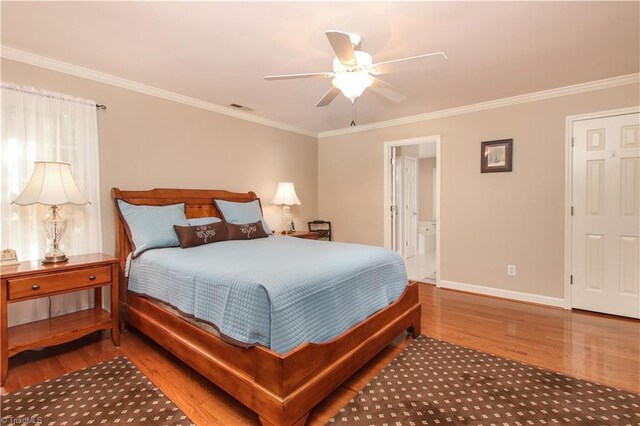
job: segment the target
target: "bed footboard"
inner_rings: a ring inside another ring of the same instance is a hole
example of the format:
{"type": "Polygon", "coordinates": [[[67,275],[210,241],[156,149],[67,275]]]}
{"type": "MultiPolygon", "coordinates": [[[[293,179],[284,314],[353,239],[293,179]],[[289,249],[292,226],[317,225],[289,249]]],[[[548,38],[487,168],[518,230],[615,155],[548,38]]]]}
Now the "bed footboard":
{"type": "Polygon", "coordinates": [[[165,310],[144,298],[131,293],[127,295],[128,305],[125,312],[127,322],[151,338],[256,413],[263,425],[303,425],[311,409],[383,349],[402,332],[409,329],[416,335],[420,332],[421,307],[418,300],[418,284],[412,282],[396,302],[331,341],[320,344],[306,343],[286,354],[282,355],[261,346],[242,348],[230,345],[216,336],[165,310]]]}

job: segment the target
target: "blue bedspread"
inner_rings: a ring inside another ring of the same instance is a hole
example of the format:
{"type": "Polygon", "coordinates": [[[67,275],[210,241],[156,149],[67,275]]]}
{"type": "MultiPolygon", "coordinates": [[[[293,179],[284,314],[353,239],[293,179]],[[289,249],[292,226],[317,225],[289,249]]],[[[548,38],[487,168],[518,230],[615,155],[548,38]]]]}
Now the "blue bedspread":
{"type": "Polygon", "coordinates": [[[332,339],[396,300],[408,284],[405,266],[400,256],[389,250],[378,247],[275,236],[247,241],[225,241],[187,249],[171,248],[149,250],[132,261],[129,277],[129,290],[166,302],[185,313],[215,325],[223,335],[247,344],[259,343],[279,353],[285,353],[305,342],[319,343],[332,339]]]}

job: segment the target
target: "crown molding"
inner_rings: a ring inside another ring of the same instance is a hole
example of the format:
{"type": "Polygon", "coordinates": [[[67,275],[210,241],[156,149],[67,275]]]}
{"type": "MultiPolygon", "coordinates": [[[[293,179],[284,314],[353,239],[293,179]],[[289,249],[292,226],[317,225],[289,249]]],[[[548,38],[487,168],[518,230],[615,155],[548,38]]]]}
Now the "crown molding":
{"type": "Polygon", "coordinates": [[[311,137],[316,137],[319,141],[324,138],[408,124],[445,117],[542,100],[633,84],[640,83],[640,73],[631,74],[526,94],[432,112],[334,130],[317,132],[251,114],[176,93],[112,75],[11,47],[2,45],[0,49],[0,56],[4,58],[75,76],[195,107],[251,122],[311,137]]]}
{"type": "Polygon", "coordinates": [[[241,111],[232,110],[226,107],[155,87],[94,70],[11,47],[2,45],[0,52],[1,57],[51,70],[110,85],[183,104],[251,122],[311,137],[317,137],[317,133],[309,130],[261,117],[241,111]]]}
{"type": "Polygon", "coordinates": [[[443,110],[400,118],[322,132],[317,133],[319,141],[324,138],[335,136],[350,134],[425,121],[445,117],[459,115],[479,111],[531,102],[604,89],[640,83],[640,73],[620,76],[547,90],[479,103],[443,110]]]}

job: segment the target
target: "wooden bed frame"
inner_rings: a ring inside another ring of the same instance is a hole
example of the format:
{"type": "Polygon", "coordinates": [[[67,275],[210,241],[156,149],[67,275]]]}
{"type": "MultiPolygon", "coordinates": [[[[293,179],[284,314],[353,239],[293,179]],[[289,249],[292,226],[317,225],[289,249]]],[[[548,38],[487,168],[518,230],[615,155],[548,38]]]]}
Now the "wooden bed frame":
{"type": "MultiPolygon", "coordinates": [[[[418,285],[412,282],[397,301],[330,341],[320,344],[305,343],[283,356],[263,346],[244,348],[233,346],[212,333],[207,332],[145,298],[128,292],[128,282],[123,273],[127,256],[131,251],[131,245],[123,222],[116,208],[116,251],[120,260],[121,282],[120,301],[122,319],[154,340],[256,413],[263,425],[304,425],[311,409],[384,348],[396,337],[406,330],[414,337],[420,333],[421,307],[418,298],[418,285]]],[[[255,193],[235,193],[219,190],[157,189],[146,191],[123,191],[113,187],[111,194],[114,201],[121,199],[133,204],[164,205],[184,202],[187,218],[221,216],[212,201],[215,198],[233,201],[249,201],[257,198],[255,193]]]]}

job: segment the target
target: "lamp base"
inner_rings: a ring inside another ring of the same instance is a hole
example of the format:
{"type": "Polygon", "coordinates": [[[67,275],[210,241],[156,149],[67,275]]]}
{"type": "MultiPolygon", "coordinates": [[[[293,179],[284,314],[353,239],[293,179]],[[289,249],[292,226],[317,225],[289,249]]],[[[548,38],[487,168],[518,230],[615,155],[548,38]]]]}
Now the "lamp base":
{"type": "Polygon", "coordinates": [[[60,206],[52,205],[50,208],[50,214],[43,222],[44,229],[48,239],[51,243],[50,249],[46,252],[43,261],[42,259],[42,264],[60,263],[68,261],[68,258],[60,245],[60,241],[67,227],[67,221],[59,216],[60,206]]]}
{"type": "Polygon", "coordinates": [[[290,234],[293,232],[292,219],[290,213],[290,206],[288,205],[283,205],[283,211],[281,219],[282,229],[282,234],[290,234]]]}
{"type": "Polygon", "coordinates": [[[55,256],[46,256],[40,261],[44,264],[56,263],[60,263],[65,262],[69,260],[65,253],[61,255],[55,256]]]}

